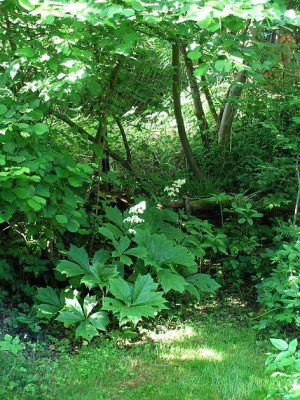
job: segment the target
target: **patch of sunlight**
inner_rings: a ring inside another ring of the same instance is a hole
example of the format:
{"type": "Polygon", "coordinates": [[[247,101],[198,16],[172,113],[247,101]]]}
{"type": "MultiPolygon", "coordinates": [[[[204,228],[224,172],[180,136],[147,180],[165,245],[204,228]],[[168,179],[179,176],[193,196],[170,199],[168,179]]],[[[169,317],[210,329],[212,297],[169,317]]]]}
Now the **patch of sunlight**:
{"type": "Polygon", "coordinates": [[[186,349],[176,348],[171,350],[171,353],[167,354],[163,354],[161,357],[164,359],[173,360],[200,360],[198,361],[205,360],[215,361],[219,362],[223,360],[223,357],[221,352],[208,348],[204,348],[196,349],[194,348],[190,349],[186,349]]]}
{"type": "Polygon", "coordinates": [[[158,333],[152,331],[148,332],[149,337],[154,341],[161,341],[163,342],[168,341],[172,341],[174,340],[179,341],[196,336],[196,333],[192,327],[188,326],[185,327],[180,329],[168,330],[166,330],[162,332],[158,332],[158,333]]]}

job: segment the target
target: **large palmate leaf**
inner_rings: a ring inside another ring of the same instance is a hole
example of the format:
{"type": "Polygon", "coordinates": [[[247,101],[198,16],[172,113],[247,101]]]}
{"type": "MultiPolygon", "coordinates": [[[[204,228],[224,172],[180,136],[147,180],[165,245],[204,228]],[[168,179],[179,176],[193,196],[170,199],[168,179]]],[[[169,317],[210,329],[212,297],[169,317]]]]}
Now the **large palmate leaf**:
{"type": "Polygon", "coordinates": [[[152,317],[160,310],[166,308],[166,301],[163,297],[163,292],[156,292],[158,285],[155,283],[149,274],[144,276],[139,275],[134,285],[132,285],[120,278],[114,280],[110,286],[109,290],[116,298],[105,297],[103,300],[102,310],[111,311],[118,317],[120,325],[131,322],[135,325],[144,317],[152,317]]]}
{"type": "Polygon", "coordinates": [[[192,268],[196,266],[196,264],[194,260],[195,256],[188,251],[185,247],[179,245],[175,245],[171,240],[167,239],[165,235],[161,234],[152,234],[148,231],[139,229],[136,231],[136,235],[133,240],[137,243],[141,254],[145,253],[145,256],[143,258],[146,264],[152,266],[159,267],[164,264],[171,265],[180,265],[192,268]]]}
{"type": "Polygon", "coordinates": [[[114,207],[106,207],[105,212],[106,210],[106,218],[108,219],[120,228],[122,229],[123,227],[123,216],[121,212],[118,208],[114,207]]]}
{"type": "Polygon", "coordinates": [[[89,295],[85,297],[83,304],[83,308],[76,298],[70,299],[66,299],[66,304],[64,308],[60,311],[60,315],[55,319],[64,323],[66,327],[71,326],[69,325],[79,324],[76,329],[76,337],[82,337],[89,341],[95,336],[98,336],[99,334],[98,330],[106,331],[106,327],[109,323],[109,319],[106,313],[102,311],[99,311],[92,314],[92,310],[98,305],[98,300],[97,302],[96,296],[89,296],[89,295]]]}
{"type": "Polygon", "coordinates": [[[166,293],[172,289],[181,293],[185,291],[187,285],[185,280],[182,276],[175,272],[168,269],[160,269],[158,272],[158,279],[165,293],[166,293]]]}
{"type": "Polygon", "coordinates": [[[59,297],[54,289],[50,287],[44,288],[38,288],[36,298],[41,304],[35,306],[37,310],[37,317],[42,318],[50,319],[55,316],[64,305],[64,296],[59,297]]]}
{"type": "Polygon", "coordinates": [[[74,262],[66,260],[60,261],[57,266],[56,269],[63,274],[70,277],[82,276],[81,283],[86,285],[89,289],[99,285],[102,288],[108,285],[109,281],[117,276],[119,273],[116,266],[106,265],[105,263],[110,259],[110,253],[103,249],[96,252],[90,265],[88,256],[86,252],[83,248],[78,248],[72,245],[69,254],[70,257],[74,262]]]}
{"type": "Polygon", "coordinates": [[[199,291],[212,293],[216,291],[220,286],[210,275],[206,274],[196,274],[186,277],[186,281],[196,287],[199,291]]]}

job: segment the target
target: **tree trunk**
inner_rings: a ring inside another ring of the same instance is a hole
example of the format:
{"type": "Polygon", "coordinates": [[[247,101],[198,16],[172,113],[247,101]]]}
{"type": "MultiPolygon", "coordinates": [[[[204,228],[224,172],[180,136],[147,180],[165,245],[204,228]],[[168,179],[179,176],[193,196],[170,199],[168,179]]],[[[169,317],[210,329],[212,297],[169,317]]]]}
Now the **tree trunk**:
{"type": "MultiPolygon", "coordinates": [[[[109,154],[107,150],[107,115],[112,98],[114,92],[116,87],[118,77],[123,61],[122,59],[119,59],[111,72],[110,80],[109,81],[109,86],[106,95],[102,100],[103,108],[99,116],[98,126],[95,139],[95,144],[100,145],[103,152],[104,158],[102,158],[102,171],[107,173],[110,169],[109,160],[109,154]]],[[[93,156],[93,163],[96,159],[96,154],[94,151],[93,156]]]]}
{"type": "Polygon", "coordinates": [[[224,150],[228,142],[230,135],[236,109],[236,103],[240,97],[242,92],[243,86],[246,80],[246,71],[239,71],[236,75],[234,82],[231,86],[230,91],[229,89],[228,99],[225,105],[220,124],[218,132],[218,139],[219,147],[224,150]]]}
{"type": "Polygon", "coordinates": [[[180,91],[180,66],[179,55],[180,53],[178,44],[172,44],[172,65],[173,69],[172,84],[172,92],[174,112],[178,130],[178,132],[185,156],[187,160],[189,166],[191,170],[194,174],[196,178],[200,180],[204,179],[204,175],[200,169],[195,159],[189,142],[187,136],[184,123],[181,106],[180,91]]]}
{"type": "Polygon", "coordinates": [[[216,124],[218,121],[218,116],[214,105],[213,102],[205,76],[202,76],[201,79],[202,82],[204,82],[203,91],[207,101],[210,111],[215,122],[216,124]]]}
{"type": "Polygon", "coordinates": [[[187,56],[186,46],[182,44],[181,50],[184,60],[186,68],[187,75],[192,96],[194,106],[195,114],[203,144],[207,147],[208,143],[208,139],[207,135],[208,125],[204,112],[202,104],[201,99],[199,88],[196,77],[194,75],[194,68],[192,60],[187,56]]]}

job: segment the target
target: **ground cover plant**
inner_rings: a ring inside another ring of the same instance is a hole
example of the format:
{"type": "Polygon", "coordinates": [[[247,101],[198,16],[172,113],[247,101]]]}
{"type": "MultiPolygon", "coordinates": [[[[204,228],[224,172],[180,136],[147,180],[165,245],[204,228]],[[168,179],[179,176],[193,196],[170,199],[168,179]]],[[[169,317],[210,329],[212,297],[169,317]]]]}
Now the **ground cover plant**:
{"type": "Polygon", "coordinates": [[[83,1],[0,0],[0,347],[0,358],[3,362],[1,392],[10,398],[121,398],[296,399],[299,394],[299,278],[300,274],[299,219],[300,188],[299,143],[299,16],[296,1],[271,0],[211,1],[135,0],[83,1]],[[224,305],[225,296],[233,299],[224,305]]]}

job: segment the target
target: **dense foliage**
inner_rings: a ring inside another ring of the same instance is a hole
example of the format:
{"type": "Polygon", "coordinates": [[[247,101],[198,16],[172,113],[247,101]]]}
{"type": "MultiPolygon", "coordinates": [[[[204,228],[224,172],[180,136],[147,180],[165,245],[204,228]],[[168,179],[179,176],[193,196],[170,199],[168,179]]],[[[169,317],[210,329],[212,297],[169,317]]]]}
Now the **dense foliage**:
{"type": "MultiPolygon", "coordinates": [[[[292,337],[300,325],[299,274],[300,257],[299,226],[300,181],[299,152],[299,101],[297,90],[299,75],[299,57],[297,53],[299,17],[294,1],[252,0],[231,1],[166,0],[150,1],[133,0],[83,1],[0,0],[0,135],[0,302],[4,321],[1,325],[0,351],[19,353],[23,345],[16,335],[25,330],[33,337],[44,332],[59,336],[66,331],[76,344],[116,331],[123,337],[134,338],[147,319],[172,313],[174,305],[211,298],[220,290],[245,293],[260,305],[252,314],[251,325],[279,337],[292,337]]],[[[287,367],[289,383],[273,387],[268,398],[289,398],[290,383],[299,368],[294,340],[283,357],[267,359],[269,371],[287,367]]]]}

